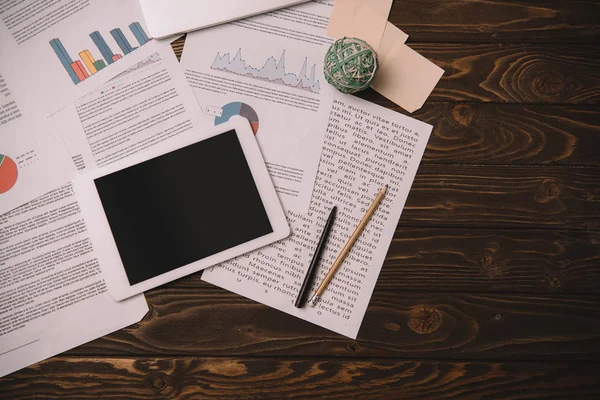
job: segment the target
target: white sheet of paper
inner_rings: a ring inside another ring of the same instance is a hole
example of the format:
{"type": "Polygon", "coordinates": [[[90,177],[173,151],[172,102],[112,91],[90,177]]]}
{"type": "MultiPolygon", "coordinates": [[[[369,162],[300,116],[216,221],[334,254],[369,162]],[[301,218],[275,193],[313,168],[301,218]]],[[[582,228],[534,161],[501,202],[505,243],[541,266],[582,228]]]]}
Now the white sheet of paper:
{"type": "Polygon", "coordinates": [[[137,322],[147,313],[148,307],[142,294],[123,302],[114,302],[107,292],[92,245],[87,235],[85,223],[82,218],[70,184],[59,188],[0,217],[0,377],[37,362],[137,322]]]}
{"type": "Polygon", "coordinates": [[[379,71],[372,84],[373,89],[409,112],[413,112],[421,108],[439,81],[445,71],[407,46],[403,44],[394,46],[386,57],[380,64],[379,71]]]}
{"type": "Polygon", "coordinates": [[[349,337],[356,338],[379,274],[432,129],[429,125],[355,97],[339,94],[333,105],[309,214],[288,213],[293,232],[290,238],[205,271],[202,276],[203,280],[349,337]],[[386,184],[390,185],[388,193],[325,292],[316,307],[295,308],[293,304],[297,296],[321,232],[332,206],[338,205],[338,212],[312,288],[313,293],[380,189],[386,184]]]}
{"type": "Polygon", "coordinates": [[[332,41],[324,35],[332,3],[312,2],[252,18],[188,34],[183,53],[181,64],[203,110],[205,124],[217,124],[240,115],[248,117],[255,128],[256,136],[279,195],[285,209],[303,212],[308,210],[330,108],[335,90],[326,82],[322,71],[324,56],[332,41]]]}
{"type": "Polygon", "coordinates": [[[71,180],[76,174],[67,151],[59,136],[53,130],[42,118],[27,117],[22,111],[20,105],[7,80],[0,74],[0,215],[5,213],[71,180]]]}
{"type": "Polygon", "coordinates": [[[52,116],[53,121],[62,136],[78,170],[91,169],[104,166],[155,146],[167,145],[174,137],[195,136],[201,137],[202,132],[198,130],[203,114],[185,77],[171,46],[167,46],[162,49],[99,88],[52,116]]]}
{"type": "Polygon", "coordinates": [[[46,136],[38,138],[20,134],[24,132],[52,128],[47,126],[43,127],[29,123],[24,119],[12,122],[10,128],[0,127],[0,215],[5,213],[71,180],[77,173],[72,163],[65,147],[59,135],[51,131],[46,136]]]}
{"type": "MultiPolygon", "coordinates": [[[[0,217],[0,376],[4,375],[139,321],[148,309],[142,295],[116,303],[106,291],[100,266],[71,186],[65,185],[0,217]]],[[[141,151],[170,143],[187,135],[200,135],[196,127],[201,111],[171,48],[167,46],[51,118],[61,129],[79,169],[92,168],[108,164],[141,151]],[[116,138],[122,132],[125,136],[116,138]]],[[[74,169],[72,159],[67,155],[69,165],[74,169]]]]}
{"type": "Polygon", "coordinates": [[[0,8],[0,69],[12,86],[12,91],[22,93],[23,100],[21,107],[32,110],[31,114],[41,114],[45,117],[85,95],[132,65],[163,47],[165,43],[147,39],[145,23],[138,0],[59,0],[48,2],[34,0],[10,1],[0,8]]]}

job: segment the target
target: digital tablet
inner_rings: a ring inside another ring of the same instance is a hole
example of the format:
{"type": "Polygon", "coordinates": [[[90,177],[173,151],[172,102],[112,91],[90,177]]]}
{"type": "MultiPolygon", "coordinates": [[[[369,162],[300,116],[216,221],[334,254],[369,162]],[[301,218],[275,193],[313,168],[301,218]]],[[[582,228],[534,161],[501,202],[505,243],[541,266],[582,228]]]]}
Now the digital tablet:
{"type": "Polygon", "coordinates": [[[159,152],[151,149],[92,172],[80,175],[74,182],[74,188],[109,292],[115,300],[121,300],[288,237],[290,228],[248,121],[242,117],[215,127],[199,141],[172,138],[171,148],[159,152]]]}

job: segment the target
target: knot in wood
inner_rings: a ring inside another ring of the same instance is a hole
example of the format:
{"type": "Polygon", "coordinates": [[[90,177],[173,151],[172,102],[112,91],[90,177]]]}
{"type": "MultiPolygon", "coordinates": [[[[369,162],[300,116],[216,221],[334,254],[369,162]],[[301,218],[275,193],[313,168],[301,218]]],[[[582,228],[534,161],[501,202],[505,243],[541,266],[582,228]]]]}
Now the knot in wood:
{"type": "Polygon", "coordinates": [[[536,194],[535,199],[538,203],[546,203],[556,198],[560,195],[561,191],[561,185],[557,180],[553,179],[544,179],[541,183],[536,194]]]}
{"type": "Polygon", "coordinates": [[[481,258],[481,264],[482,268],[487,269],[489,269],[493,264],[493,259],[491,256],[487,255],[486,255],[481,258]]]}
{"type": "Polygon", "coordinates": [[[429,306],[420,306],[413,309],[410,314],[411,314],[408,320],[408,327],[419,334],[430,334],[438,330],[441,326],[442,314],[437,308],[429,306]]]}
{"type": "Polygon", "coordinates": [[[543,71],[533,79],[533,90],[539,94],[550,98],[555,99],[559,98],[564,91],[566,87],[564,78],[559,72],[555,71],[543,71]]]}
{"type": "Polygon", "coordinates": [[[475,116],[475,110],[469,105],[456,105],[452,111],[453,120],[461,126],[466,127],[470,126],[475,116]]]}
{"type": "Polygon", "coordinates": [[[164,386],[165,385],[164,380],[160,378],[157,378],[152,381],[152,387],[160,391],[164,386]]]}
{"type": "Polygon", "coordinates": [[[549,284],[552,289],[560,289],[562,285],[562,284],[559,278],[555,276],[553,276],[549,278],[549,284]]]}
{"type": "Polygon", "coordinates": [[[347,345],[346,348],[350,353],[356,353],[359,349],[360,351],[360,346],[356,343],[352,342],[347,345]]]}
{"type": "Polygon", "coordinates": [[[148,385],[153,392],[161,395],[170,397],[176,394],[176,391],[173,385],[173,379],[168,375],[162,372],[153,372],[147,376],[145,380],[148,385]]]}

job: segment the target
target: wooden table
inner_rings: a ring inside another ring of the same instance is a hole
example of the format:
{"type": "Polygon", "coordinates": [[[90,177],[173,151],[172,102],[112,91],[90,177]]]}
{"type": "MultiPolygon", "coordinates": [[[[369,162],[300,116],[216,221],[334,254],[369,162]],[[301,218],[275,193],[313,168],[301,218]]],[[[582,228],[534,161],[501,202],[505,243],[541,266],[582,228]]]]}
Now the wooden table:
{"type": "MultiPolygon", "coordinates": [[[[396,2],[389,20],[411,35],[408,44],[447,70],[427,104],[413,116],[435,126],[357,341],[351,340],[200,281],[199,274],[146,293],[151,312],[140,323],[1,379],[1,399],[176,399],[316,398],[417,399],[495,398],[499,399],[600,398],[600,71],[600,2],[589,0],[512,0],[494,1],[424,0],[396,2]]],[[[398,108],[372,91],[363,96],[386,107],[398,108]]],[[[173,46],[181,52],[183,40],[173,46]]]]}

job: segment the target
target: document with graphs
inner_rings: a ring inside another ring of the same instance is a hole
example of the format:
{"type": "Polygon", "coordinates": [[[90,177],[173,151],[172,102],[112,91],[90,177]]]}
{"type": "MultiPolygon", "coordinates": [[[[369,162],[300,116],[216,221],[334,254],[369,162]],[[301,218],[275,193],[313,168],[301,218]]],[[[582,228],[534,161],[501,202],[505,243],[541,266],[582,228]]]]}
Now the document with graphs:
{"type": "Polygon", "coordinates": [[[69,181],[76,175],[76,171],[72,164],[68,153],[60,137],[53,128],[44,118],[37,118],[26,114],[19,99],[12,90],[13,85],[4,76],[0,69],[0,215],[5,213],[69,181]]]}
{"type": "MultiPolygon", "coordinates": [[[[65,183],[48,189],[46,193],[0,216],[0,376],[4,375],[137,322],[144,316],[148,309],[143,294],[120,302],[114,301],[107,292],[98,258],[71,184],[65,183]]],[[[201,111],[170,46],[166,46],[48,119],[46,125],[55,123],[67,146],[64,150],[69,167],[75,172],[106,165],[156,146],[166,145],[175,138],[200,134],[196,128],[201,111]]],[[[0,164],[0,179],[4,170],[0,164]]]]}
{"type": "Polygon", "coordinates": [[[329,113],[335,90],[325,80],[323,73],[324,56],[332,41],[325,33],[332,6],[332,1],[319,1],[275,11],[259,16],[188,34],[180,63],[203,111],[203,123],[216,125],[238,116],[249,119],[279,195],[285,209],[300,212],[308,211],[329,113]]]}
{"type": "Polygon", "coordinates": [[[31,107],[37,113],[47,116],[79,98],[164,46],[163,41],[158,42],[148,37],[139,1],[135,0],[56,0],[50,1],[28,0],[8,0],[0,2],[0,71],[11,83],[13,92],[20,93],[25,100],[22,107],[31,107]]]}
{"type": "Polygon", "coordinates": [[[76,173],[64,144],[46,118],[51,114],[78,99],[167,45],[167,41],[155,41],[147,36],[142,13],[137,0],[8,0],[0,2],[0,215],[71,180],[76,173]]]}
{"type": "Polygon", "coordinates": [[[79,171],[101,167],[156,146],[167,144],[171,138],[185,136],[197,136],[202,133],[198,128],[202,120],[201,113],[197,102],[170,45],[141,61],[110,81],[50,117],[63,138],[75,165],[79,171]]]}

